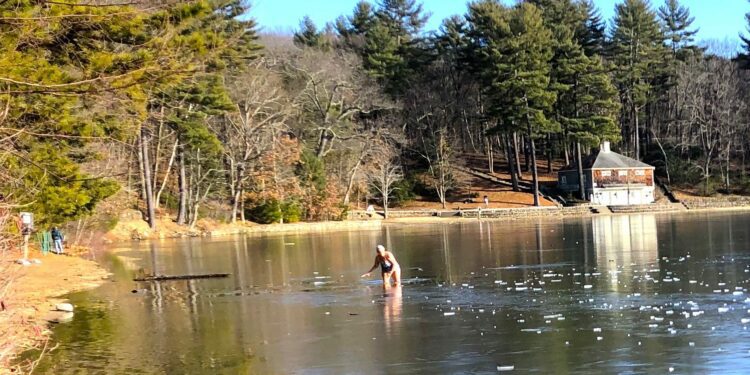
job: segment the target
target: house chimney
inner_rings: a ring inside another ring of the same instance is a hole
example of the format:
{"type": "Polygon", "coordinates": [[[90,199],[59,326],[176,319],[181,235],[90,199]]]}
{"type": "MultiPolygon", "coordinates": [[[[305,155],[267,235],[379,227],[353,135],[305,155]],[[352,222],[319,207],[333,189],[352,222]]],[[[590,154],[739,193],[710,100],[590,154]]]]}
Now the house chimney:
{"type": "Polygon", "coordinates": [[[611,152],[610,146],[610,142],[609,141],[605,141],[601,143],[600,151],[603,153],[607,153],[611,152]]]}

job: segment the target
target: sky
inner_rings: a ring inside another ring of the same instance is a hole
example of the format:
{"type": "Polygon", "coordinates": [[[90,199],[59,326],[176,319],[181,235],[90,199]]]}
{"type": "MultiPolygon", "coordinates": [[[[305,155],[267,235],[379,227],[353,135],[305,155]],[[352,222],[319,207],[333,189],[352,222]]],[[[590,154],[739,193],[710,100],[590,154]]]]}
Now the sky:
{"type": "MultiPolygon", "coordinates": [[[[317,25],[321,26],[341,15],[350,15],[358,0],[252,0],[251,16],[256,19],[264,31],[281,31],[288,32],[298,28],[299,22],[305,15],[309,15],[317,25]]],[[[736,41],[740,32],[745,32],[746,28],[744,14],[750,11],[750,3],[746,0],[681,0],[680,3],[688,7],[695,18],[694,26],[699,28],[698,40],[729,40],[736,41]]],[[[437,29],[443,19],[456,14],[465,15],[467,0],[422,0],[425,10],[433,14],[426,28],[432,30],[437,29]]],[[[615,4],[622,0],[593,0],[609,24],[614,12],[615,4]]],[[[662,4],[664,0],[650,0],[656,9],[662,4]]],[[[513,0],[503,0],[508,2],[513,0]]]]}

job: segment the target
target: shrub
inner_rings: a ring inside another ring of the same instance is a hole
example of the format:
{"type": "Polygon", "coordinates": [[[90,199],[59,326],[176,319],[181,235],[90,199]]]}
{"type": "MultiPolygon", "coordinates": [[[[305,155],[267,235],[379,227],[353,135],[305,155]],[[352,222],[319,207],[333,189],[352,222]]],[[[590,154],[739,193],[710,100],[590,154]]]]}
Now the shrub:
{"type": "Polygon", "coordinates": [[[263,224],[268,224],[280,222],[282,217],[281,207],[279,201],[275,199],[270,199],[263,202],[258,203],[249,208],[246,213],[247,215],[252,221],[263,224]]]}
{"type": "Polygon", "coordinates": [[[252,221],[263,224],[280,223],[280,222],[289,223],[300,222],[302,215],[302,208],[295,201],[289,201],[281,202],[275,199],[270,199],[254,205],[245,212],[252,221]]]}

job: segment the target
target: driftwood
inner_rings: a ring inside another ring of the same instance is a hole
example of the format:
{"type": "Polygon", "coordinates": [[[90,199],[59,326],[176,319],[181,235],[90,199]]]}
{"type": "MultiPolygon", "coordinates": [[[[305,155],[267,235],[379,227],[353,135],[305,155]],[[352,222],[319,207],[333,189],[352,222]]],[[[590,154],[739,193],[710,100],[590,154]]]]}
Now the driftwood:
{"type": "Polygon", "coordinates": [[[215,274],[208,274],[186,275],[157,275],[151,276],[139,277],[132,279],[135,281],[154,281],[177,280],[202,279],[207,278],[224,278],[229,276],[231,274],[225,273],[219,273],[215,274]]]}

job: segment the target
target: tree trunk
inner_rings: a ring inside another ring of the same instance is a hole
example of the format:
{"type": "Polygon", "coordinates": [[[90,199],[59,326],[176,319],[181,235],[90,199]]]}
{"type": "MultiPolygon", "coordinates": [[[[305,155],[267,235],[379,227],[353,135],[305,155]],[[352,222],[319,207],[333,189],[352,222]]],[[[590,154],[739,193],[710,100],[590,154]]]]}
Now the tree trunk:
{"type": "Polygon", "coordinates": [[[240,195],[241,199],[240,204],[240,218],[243,223],[246,221],[245,212],[245,204],[244,193],[244,189],[240,191],[240,195]]]}
{"type": "Polygon", "coordinates": [[[244,164],[243,164],[237,168],[237,172],[236,179],[234,183],[234,194],[232,200],[231,223],[236,223],[238,211],[239,211],[239,203],[241,199],[241,194],[243,185],[244,175],[244,164]]]}
{"type": "Polygon", "coordinates": [[[343,201],[343,205],[348,205],[350,201],[350,198],[356,174],[367,153],[367,145],[362,150],[358,159],[355,165],[349,173],[347,187],[343,201]]]}
{"type": "Polygon", "coordinates": [[[640,157],[640,142],[639,121],[638,110],[636,106],[634,104],[633,108],[634,120],[634,139],[635,145],[634,143],[635,151],[635,159],[637,160],[641,160],[640,157]]]}
{"type": "Polygon", "coordinates": [[[158,181],[157,183],[159,168],[159,160],[161,152],[161,148],[163,132],[163,124],[164,108],[165,107],[161,106],[160,111],[160,115],[157,132],[157,137],[156,144],[154,150],[153,170],[152,177],[153,182],[152,191],[155,195],[154,197],[155,207],[158,207],[158,199],[157,201],[156,196],[158,189],[158,181]]]}
{"type": "Polygon", "coordinates": [[[388,217],[388,195],[386,192],[384,195],[383,193],[383,197],[384,215],[384,219],[387,219],[388,217]]]}
{"type": "Polygon", "coordinates": [[[184,145],[179,145],[178,149],[179,179],[178,177],[179,193],[179,203],[177,219],[177,224],[184,225],[187,223],[187,200],[188,198],[186,168],[184,145]]]}
{"type": "Polygon", "coordinates": [[[552,147],[552,141],[551,134],[547,133],[547,141],[546,146],[547,150],[547,173],[550,174],[553,172],[552,169],[552,160],[553,156],[552,147]]]}
{"type": "Polygon", "coordinates": [[[525,98],[527,111],[526,114],[526,120],[528,136],[529,152],[531,161],[532,183],[533,187],[532,191],[534,196],[534,206],[536,207],[540,206],[539,198],[538,175],[537,170],[535,150],[535,146],[533,138],[533,134],[531,122],[528,111],[529,111],[528,99],[525,98]]]}
{"type": "Polygon", "coordinates": [[[149,226],[152,230],[156,228],[155,217],[155,212],[153,199],[154,199],[152,188],[151,164],[149,160],[148,145],[148,135],[146,129],[142,125],[140,133],[140,153],[142,162],[141,165],[143,172],[143,183],[145,190],[144,195],[147,208],[147,219],[149,226]]]}
{"type": "MultiPolygon", "coordinates": [[[[524,149],[524,167],[526,172],[530,171],[531,163],[531,154],[530,156],[531,150],[530,144],[531,140],[531,136],[527,137],[524,137],[523,141],[524,149]]],[[[535,159],[535,154],[534,157],[535,159]]]]}
{"type": "MultiPolygon", "coordinates": [[[[538,175],[535,152],[535,146],[533,138],[530,134],[529,136],[529,150],[531,166],[532,177],[533,183],[534,205],[536,207],[540,206],[539,196],[538,175]]],[[[529,123],[528,128],[529,133],[531,134],[531,126],[529,123]]]]}
{"type": "Polygon", "coordinates": [[[513,146],[514,158],[516,166],[515,168],[516,172],[518,178],[522,180],[523,176],[521,172],[520,155],[518,137],[516,132],[514,132],[513,135],[513,146]]]}
{"type": "Polygon", "coordinates": [[[494,164],[493,145],[490,136],[485,136],[487,150],[488,162],[488,170],[490,174],[494,174],[494,164]]]}
{"type": "Polygon", "coordinates": [[[155,201],[155,206],[158,210],[160,203],[160,197],[164,190],[167,183],[176,157],[177,149],[179,142],[180,141],[176,140],[174,145],[172,151],[165,173],[164,178],[156,194],[155,201]]]}
{"type": "Polygon", "coordinates": [[[241,197],[241,191],[240,189],[236,189],[233,198],[232,211],[231,223],[236,223],[238,214],[239,212],[239,204],[241,197]]]}
{"type": "Polygon", "coordinates": [[[512,182],[513,190],[517,192],[520,191],[518,183],[518,175],[516,167],[516,161],[513,155],[515,153],[512,149],[510,140],[510,136],[506,134],[504,138],[505,138],[506,148],[505,146],[506,151],[506,155],[508,167],[511,177],[512,182]]]}
{"type": "Polygon", "coordinates": [[[586,187],[584,181],[584,172],[582,162],[582,154],[580,142],[576,142],[576,152],[577,166],[577,170],[579,185],[579,195],[581,200],[586,200],[586,195],[585,191],[586,187]]]}
{"type": "Polygon", "coordinates": [[[316,151],[316,155],[319,159],[323,157],[325,153],[325,148],[326,150],[328,142],[328,138],[327,133],[329,132],[325,129],[321,131],[320,136],[318,144],[318,148],[316,151]]]}

